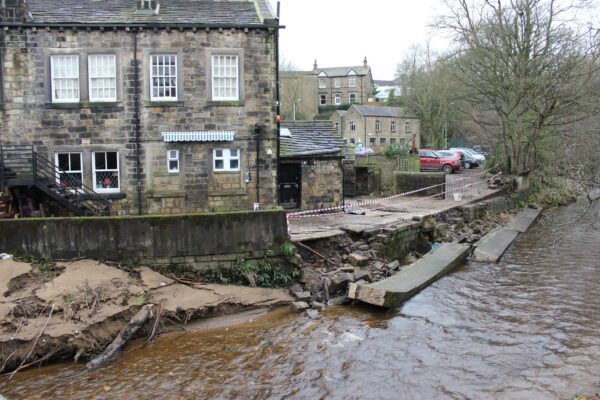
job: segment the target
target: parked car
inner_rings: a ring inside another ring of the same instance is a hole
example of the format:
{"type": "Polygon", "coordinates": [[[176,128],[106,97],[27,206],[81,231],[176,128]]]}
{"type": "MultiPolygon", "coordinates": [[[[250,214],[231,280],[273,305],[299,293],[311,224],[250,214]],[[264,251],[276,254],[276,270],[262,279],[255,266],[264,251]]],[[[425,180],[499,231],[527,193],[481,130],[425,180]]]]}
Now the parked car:
{"type": "Polygon", "coordinates": [[[482,156],[487,156],[489,155],[491,151],[491,147],[487,145],[474,145],[472,149],[477,153],[484,155],[482,156]]]}
{"type": "Polygon", "coordinates": [[[355,149],[355,155],[362,156],[373,155],[374,153],[373,149],[369,148],[370,147],[357,146],[355,149]]]}
{"type": "Polygon", "coordinates": [[[460,158],[460,162],[462,167],[466,169],[470,169],[476,167],[477,167],[481,164],[481,160],[475,157],[472,153],[462,150],[445,150],[441,151],[436,151],[443,155],[447,155],[458,154],[460,158]]]}
{"type": "Polygon", "coordinates": [[[476,159],[480,160],[480,164],[483,164],[485,161],[485,156],[476,152],[473,150],[469,148],[452,148],[449,150],[457,150],[459,151],[468,153],[476,159]]]}
{"type": "Polygon", "coordinates": [[[460,162],[457,158],[453,157],[445,157],[439,154],[432,150],[424,149],[419,150],[420,162],[420,169],[424,171],[426,170],[433,171],[442,171],[448,174],[460,169],[460,162]]]}

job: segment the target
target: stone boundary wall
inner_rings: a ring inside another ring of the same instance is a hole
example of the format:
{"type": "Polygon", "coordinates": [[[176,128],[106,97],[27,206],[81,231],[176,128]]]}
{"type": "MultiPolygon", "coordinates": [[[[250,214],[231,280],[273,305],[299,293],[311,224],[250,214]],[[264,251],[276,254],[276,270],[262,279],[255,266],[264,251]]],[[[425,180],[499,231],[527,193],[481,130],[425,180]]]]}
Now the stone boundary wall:
{"type": "Polygon", "coordinates": [[[0,252],[29,255],[54,259],[71,259],[80,257],[121,262],[136,262],[162,269],[168,268],[184,268],[201,269],[210,266],[216,267],[227,266],[241,259],[258,259],[278,256],[281,243],[287,240],[286,218],[283,211],[245,212],[178,215],[121,217],[22,219],[0,221],[0,252]]]}
{"type": "Polygon", "coordinates": [[[445,198],[446,184],[446,174],[442,172],[404,172],[394,171],[394,193],[402,193],[420,189],[431,186],[440,185],[433,188],[416,193],[415,195],[427,197],[439,194],[441,198],[445,198]]]}

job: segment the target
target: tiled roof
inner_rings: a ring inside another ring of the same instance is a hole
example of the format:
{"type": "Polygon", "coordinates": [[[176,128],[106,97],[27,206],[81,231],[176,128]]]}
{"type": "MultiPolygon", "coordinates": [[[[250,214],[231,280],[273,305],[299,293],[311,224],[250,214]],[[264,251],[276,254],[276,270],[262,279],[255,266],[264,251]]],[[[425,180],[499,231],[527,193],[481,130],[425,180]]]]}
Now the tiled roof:
{"type": "Polygon", "coordinates": [[[284,121],[281,125],[282,128],[288,128],[292,135],[288,137],[280,137],[280,153],[281,157],[286,158],[305,156],[313,156],[324,155],[341,156],[342,147],[342,140],[338,135],[332,121],[284,121]]]}
{"type": "Polygon", "coordinates": [[[320,74],[322,72],[326,73],[328,77],[338,77],[347,76],[350,71],[354,71],[358,75],[366,75],[370,72],[370,67],[366,66],[356,66],[354,67],[345,67],[323,68],[317,68],[315,71],[316,74],[320,74]]]}
{"type": "Polygon", "coordinates": [[[353,105],[352,108],[355,108],[360,114],[364,116],[385,117],[418,118],[415,114],[408,109],[403,107],[376,106],[364,105],[353,105]]]}
{"type": "Polygon", "coordinates": [[[344,117],[347,111],[345,110],[336,110],[335,113],[337,113],[340,117],[344,117]]]}
{"type": "Polygon", "coordinates": [[[107,24],[193,24],[204,26],[264,26],[264,19],[273,19],[272,9],[266,4],[267,0],[222,0],[218,1],[200,0],[161,0],[158,15],[152,15],[136,14],[136,6],[139,0],[102,0],[98,1],[90,0],[28,0],[29,10],[33,19],[29,22],[44,24],[80,24],[84,25],[107,24]]]}

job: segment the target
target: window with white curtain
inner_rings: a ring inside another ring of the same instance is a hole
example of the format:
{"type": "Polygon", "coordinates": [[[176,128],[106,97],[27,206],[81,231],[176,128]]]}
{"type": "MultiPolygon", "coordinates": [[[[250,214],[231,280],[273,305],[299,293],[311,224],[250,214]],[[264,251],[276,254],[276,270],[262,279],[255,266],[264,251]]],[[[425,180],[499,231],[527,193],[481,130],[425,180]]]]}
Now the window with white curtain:
{"type": "Polygon", "coordinates": [[[88,62],[89,86],[89,100],[93,102],[113,101],[117,101],[116,76],[116,56],[109,54],[99,54],[97,55],[88,55],[88,62]]]}
{"type": "Polygon", "coordinates": [[[151,101],[175,101],[178,99],[177,78],[177,55],[151,55],[151,69],[150,73],[151,79],[151,101]]]}
{"type": "Polygon", "coordinates": [[[239,59],[237,55],[214,55],[212,58],[212,100],[217,101],[232,101],[239,100],[239,59]]]}
{"type": "Polygon", "coordinates": [[[52,55],[50,59],[51,77],[52,102],[79,102],[80,98],[79,79],[79,55],[52,55]]]}

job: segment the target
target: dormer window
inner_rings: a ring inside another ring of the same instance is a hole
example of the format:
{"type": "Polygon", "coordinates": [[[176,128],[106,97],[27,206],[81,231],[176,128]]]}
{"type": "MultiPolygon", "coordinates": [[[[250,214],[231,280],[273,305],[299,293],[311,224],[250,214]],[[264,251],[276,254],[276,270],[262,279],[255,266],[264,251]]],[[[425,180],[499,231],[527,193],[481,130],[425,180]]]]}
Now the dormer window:
{"type": "Polygon", "coordinates": [[[138,0],[137,7],[135,13],[138,15],[158,15],[160,6],[158,0],[138,0]]]}

